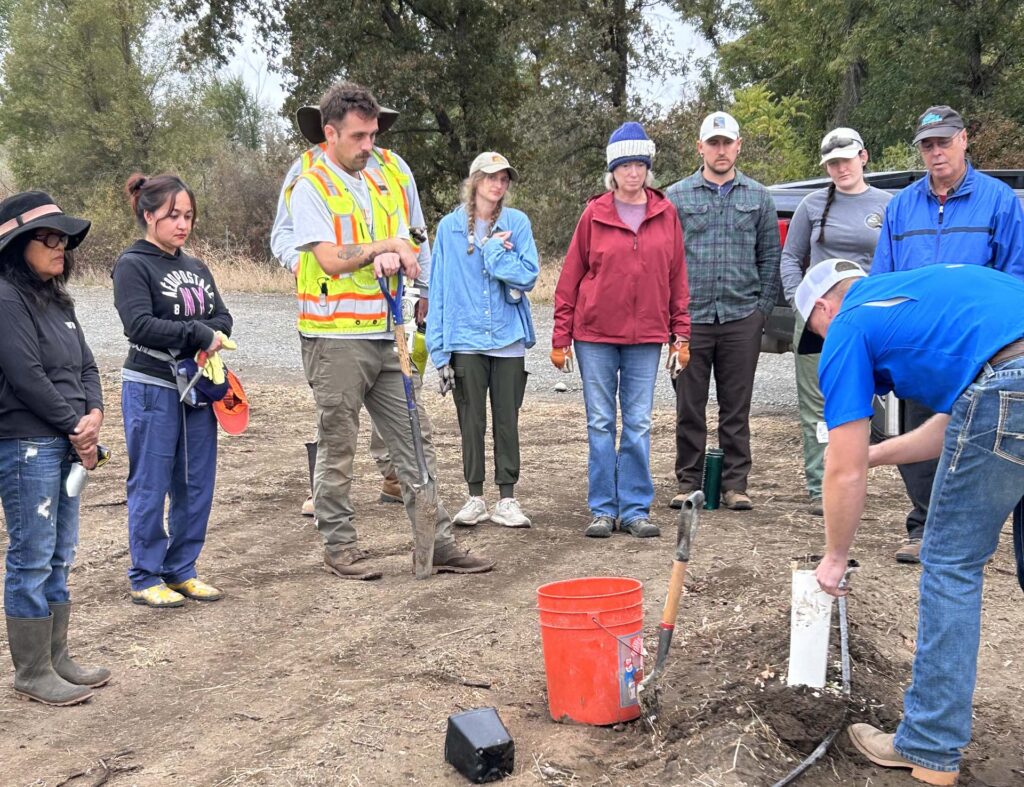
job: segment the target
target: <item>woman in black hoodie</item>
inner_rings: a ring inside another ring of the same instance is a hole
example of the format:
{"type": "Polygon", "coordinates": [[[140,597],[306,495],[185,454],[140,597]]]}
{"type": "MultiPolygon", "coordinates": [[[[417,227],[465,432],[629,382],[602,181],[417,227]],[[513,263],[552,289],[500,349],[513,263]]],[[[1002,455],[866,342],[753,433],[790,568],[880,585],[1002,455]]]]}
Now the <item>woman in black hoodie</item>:
{"type": "Polygon", "coordinates": [[[204,543],[215,483],[218,426],[211,406],[193,407],[181,401],[175,371],[179,360],[194,357],[199,351],[216,352],[230,334],[233,322],[205,263],[181,251],[194,226],[196,207],[193,192],[175,175],[148,177],[134,173],[125,188],[138,224],[147,234],[122,253],[113,270],[114,298],[130,347],[122,372],[122,405],[129,461],[127,488],[131,566],[129,573],[132,602],[153,607],[183,606],[186,597],[206,601],[220,600],[222,592],[197,578],[196,562],[204,543]],[[170,497],[166,529],[164,525],[164,505],[170,497]]]}

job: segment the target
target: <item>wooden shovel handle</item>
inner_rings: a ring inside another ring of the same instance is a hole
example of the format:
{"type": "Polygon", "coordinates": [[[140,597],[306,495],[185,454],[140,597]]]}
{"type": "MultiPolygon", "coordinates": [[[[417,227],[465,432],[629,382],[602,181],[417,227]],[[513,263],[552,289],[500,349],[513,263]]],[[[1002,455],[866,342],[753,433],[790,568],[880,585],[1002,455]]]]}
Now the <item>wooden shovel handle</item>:
{"type": "Polygon", "coordinates": [[[677,616],[688,563],[676,560],[673,564],[669,587],[661,620],[662,627],[674,627],[677,616]]]}

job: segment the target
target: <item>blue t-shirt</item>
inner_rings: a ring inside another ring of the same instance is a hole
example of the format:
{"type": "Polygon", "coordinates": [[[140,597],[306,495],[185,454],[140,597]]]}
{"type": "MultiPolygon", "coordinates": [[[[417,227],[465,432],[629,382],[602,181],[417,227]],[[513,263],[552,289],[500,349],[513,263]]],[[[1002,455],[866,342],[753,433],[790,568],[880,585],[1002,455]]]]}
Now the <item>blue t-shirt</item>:
{"type": "Polygon", "coordinates": [[[956,399],[970,385],[986,362],[1006,345],[1024,336],[1024,281],[987,267],[971,265],[936,265],[909,271],[875,275],[856,281],[845,295],[842,306],[828,329],[819,365],[819,383],[825,399],[824,415],[829,428],[872,416],[872,395],[894,391],[899,397],[917,400],[939,413],[949,413],[956,399]]]}

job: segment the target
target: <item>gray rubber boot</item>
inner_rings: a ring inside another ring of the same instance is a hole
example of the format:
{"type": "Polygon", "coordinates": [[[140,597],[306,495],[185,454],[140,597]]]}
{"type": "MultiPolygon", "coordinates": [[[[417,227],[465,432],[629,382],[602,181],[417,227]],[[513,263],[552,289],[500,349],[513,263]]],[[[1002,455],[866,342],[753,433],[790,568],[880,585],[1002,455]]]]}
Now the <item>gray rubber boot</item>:
{"type": "Polygon", "coordinates": [[[52,625],[53,618],[16,618],[7,616],[6,620],[10,650],[15,667],[14,689],[18,698],[35,700],[45,704],[59,706],[77,704],[91,697],[94,691],[89,687],[72,684],[63,679],[53,670],[50,653],[52,625]]]}
{"type": "Polygon", "coordinates": [[[111,676],[110,670],[99,667],[93,668],[81,666],[73,661],[68,653],[67,640],[68,629],[71,607],[71,603],[49,604],[52,614],[51,661],[54,671],[68,682],[81,686],[98,687],[107,683],[111,676]]]}

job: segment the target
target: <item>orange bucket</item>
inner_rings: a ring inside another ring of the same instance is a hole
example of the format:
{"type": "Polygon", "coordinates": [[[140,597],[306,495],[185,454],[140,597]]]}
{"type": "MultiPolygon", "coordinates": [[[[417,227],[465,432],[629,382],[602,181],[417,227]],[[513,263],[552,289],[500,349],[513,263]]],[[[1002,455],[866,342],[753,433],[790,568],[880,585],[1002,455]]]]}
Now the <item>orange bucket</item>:
{"type": "Polygon", "coordinates": [[[588,577],[545,584],[538,589],[538,604],[550,714],[555,721],[569,720],[594,725],[609,725],[636,719],[640,714],[636,690],[643,677],[643,587],[639,580],[619,577],[588,577]]]}

